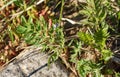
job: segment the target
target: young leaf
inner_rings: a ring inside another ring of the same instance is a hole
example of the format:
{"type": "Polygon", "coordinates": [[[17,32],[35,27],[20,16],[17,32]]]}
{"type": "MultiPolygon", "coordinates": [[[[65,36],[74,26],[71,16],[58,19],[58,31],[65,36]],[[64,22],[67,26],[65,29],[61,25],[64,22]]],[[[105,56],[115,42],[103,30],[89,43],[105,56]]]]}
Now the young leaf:
{"type": "Polygon", "coordinates": [[[78,32],[78,37],[79,35],[80,40],[88,44],[93,44],[94,40],[93,36],[89,34],[82,32],[78,32]]]}
{"type": "Polygon", "coordinates": [[[20,25],[16,28],[16,32],[22,34],[26,32],[27,30],[27,28],[20,25]]]}

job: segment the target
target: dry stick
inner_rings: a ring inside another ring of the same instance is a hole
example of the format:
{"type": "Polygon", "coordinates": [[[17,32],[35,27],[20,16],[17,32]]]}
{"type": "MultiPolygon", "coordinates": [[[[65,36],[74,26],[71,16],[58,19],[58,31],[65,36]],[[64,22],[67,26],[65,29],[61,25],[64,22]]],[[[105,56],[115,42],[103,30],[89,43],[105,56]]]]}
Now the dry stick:
{"type": "Polygon", "coordinates": [[[78,0],[78,2],[82,3],[86,3],[88,1],[84,0],[78,0]]]}
{"type": "Polygon", "coordinates": [[[77,73],[76,70],[74,70],[71,66],[64,58],[65,57],[59,56],[65,64],[67,68],[69,68],[77,77],[77,73]]]}
{"type": "MultiPolygon", "coordinates": [[[[8,21],[10,21],[14,18],[23,13],[26,11],[27,11],[40,4],[45,1],[43,0],[41,0],[39,1],[33,5],[29,7],[25,10],[24,10],[12,15],[10,15],[11,19],[8,21]]],[[[2,21],[2,22],[5,21],[6,18],[5,17],[2,21]]]]}
{"type": "Polygon", "coordinates": [[[12,16],[11,20],[17,16],[21,14],[26,11],[27,11],[40,4],[45,1],[43,0],[41,0],[39,1],[35,4],[29,7],[25,10],[19,12],[13,15],[12,16]]]}
{"type": "Polygon", "coordinates": [[[9,2],[0,8],[0,12],[2,10],[11,4],[15,1],[17,0],[13,0],[9,2]]]}
{"type": "Polygon", "coordinates": [[[73,25],[77,24],[81,25],[82,23],[74,21],[70,19],[66,18],[62,18],[63,21],[66,21],[72,24],[73,25]]]}

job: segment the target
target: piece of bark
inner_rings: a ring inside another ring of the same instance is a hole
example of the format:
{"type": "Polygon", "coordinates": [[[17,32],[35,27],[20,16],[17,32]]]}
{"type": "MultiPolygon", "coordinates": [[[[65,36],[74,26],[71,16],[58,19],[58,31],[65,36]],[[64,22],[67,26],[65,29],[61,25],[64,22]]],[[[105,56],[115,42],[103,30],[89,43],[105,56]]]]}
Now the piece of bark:
{"type": "Polygon", "coordinates": [[[69,77],[69,73],[70,73],[64,66],[60,61],[61,60],[58,60],[55,62],[51,64],[50,65],[48,68],[47,64],[49,56],[48,54],[42,52],[38,52],[41,50],[40,49],[34,48],[29,48],[31,49],[27,49],[25,50],[16,57],[9,63],[5,65],[5,66],[0,72],[0,77],[69,77]]]}

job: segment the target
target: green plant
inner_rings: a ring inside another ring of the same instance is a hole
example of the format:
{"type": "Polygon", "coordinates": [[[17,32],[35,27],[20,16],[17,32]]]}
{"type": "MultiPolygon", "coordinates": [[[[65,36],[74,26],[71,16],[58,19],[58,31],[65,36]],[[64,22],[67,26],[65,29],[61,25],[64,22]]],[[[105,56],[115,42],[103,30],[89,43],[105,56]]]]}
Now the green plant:
{"type": "Polygon", "coordinates": [[[47,50],[48,48],[50,52],[53,51],[53,53],[51,57],[50,56],[50,61],[53,60],[51,61],[55,61],[63,50],[61,49],[64,49],[64,43],[65,41],[62,29],[59,27],[55,28],[52,26],[50,30],[48,27],[48,25],[42,16],[38,19],[34,22],[36,23],[34,23],[32,18],[29,18],[28,21],[24,18],[26,17],[21,16],[21,25],[18,25],[17,29],[16,27],[16,32],[20,35],[21,39],[23,39],[28,43],[26,44],[33,45],[39,45],[43,47],[43,51],[47,50]]]}
{"type": "Polygon", "coordinates": [[[77,64],[78,58],[80,54],[81,56],[81,51],[80,50],[82,46],[82,43],[76,40],[74,40],[75,44],[74,43],[73,50],[71,52],[71,57],[70,61],[77,64]]]}
{"type": "MultiPolygon", "coordinates": [[[[106,21],[107,16],[108,14],[108,10],[106,6],[106,5],[108,1],[100,0],[87,0],[87,2],[86,6],[83,6],[83,10],[80,10],[80,14],[84,15],[85,18],[84,19],[80,21],[83,25],[87,27],[86,31],[84,32],[80,30],[80,32],[78,32],[78,35],[83,45],[82,46],[84,49],[84,46],[87,46],[91,48],[92,49],[97,49],[99,52],[100,56],[95,56],[98,57],[97,61],[92,61],[92,64],[91,61],[82,60],[84,59],[82,57],[78,63],[77,68],[80,74],[80,76],[84,77],[89,74],[87,73],[93,73],[91,74],[95,77],[101,77],[100,70],[105,65],[103,64],[99,66],[96,66],[102,63],[103,60],[105,64],[111,57],[112,55],[112,53],[108,47],[107,49],[106,42],[107,38],[109,37],[109,33],[108,30],[109,26],[106,21]],[[99,75],[100,76],[95,76],[95,75],[99,75]],[[97,68],[92,68],[95,67],[97,68]],[[81,68],[83,69],[80,69],[81,68]]],[[[85,53],[90,53],[90,49],[89,51],[85,51],[85,53]]],[[[98,54],[96,50],[95,53],[97,53],[98,54]]]]}
{"type": "MultiPolygon", "coordinates": [[[[12,40],[12,47],[14,43],[14,48],[10,47],[13,49],[15,49],[20,43],[21,42],[25,41],[27,44],[28,45],[41,45],[43,47],[42,51],[48,50],[53,53],[49,60],[51,61],[55,61],[59,56],[62,52],[64,48],[64,44],[65,40],[63,32],[63,30],[60,26],[58,27],[54,27],[53,25],[59,22],[58,21],[56,18],[56,22],[53,22],[51,26],[52,26],[49,30],[48,25],[48,19],[43,19],[46,18],[39,15],[42,11],[44,11],[45,6],[47,6],[47,3],[43,4],[46,5],[39,8],[41,9],[38,9],[38,6],[44,3],[41,3],[41,1],[31,0],[14,0],[10,1],[2,0],[0,2],[2,3],[2,7],[0,7],[0,25],[3,24],[5,24],[4,25],[3,29],[1,26],[0,30],[1,29],[0,31],[4,33],[4,36],[2,33],[1,36],[0,34],[1,38],[0,42],[5,43],[5,45],[7,45],[6,42],[11,42],[12,40]],[[4,38],[6,35],[7,37],[7,40],[4,39],[4,38]],[[11,39],[8,40],[8,38],[9,38],[11,39]],[[5,19],[2,19],[3,18],[5,19]],[[15,44],[16,43],[18,44],[15,44]]],[[[60,2],[60,6],[62,4],[60,16],[59,23],[60,23],[62,16],[64,1],[65,0],[60,0],[62,1],[56,1],[54,2],[59,2],[58,4],[58,6],[60,2]]],[[[47,0],[48,4],[50,1],[51,0],[47,0]]],[[[45,16],[48,17],[49,19],[49,16],[45,16]]],[[[54,21],[54,19],[52,20],[53,21],[54,21]]],[[[57,5],[56,6],[57,8],[57,5]]]]}
{"type": "Polygon", "coordinates": [[[103,76],[100,71],[101,71],[102,67],[102,65],[101,64],[97,64],[88,60],[87,60],[81,59],[83,60],[78,61],[77,65],[77,69],[79,73],[80,76],[82,77],[86,77],[87,74],[87,76],[91,75],[93,77],[103,77],[103,76]]]}
{"type": "MultiPolygon", "coordinates": [[[[111,51],[111,49],[107,46],[106,42],[111,35],[112,37],[110,29],[116,33],[117,34],[119,34],[118,28],[120,24],[120,12],[115,9],[117,7],[111,6],[115,4],[118,8],[120,3],[120,2],[116,1],[115,3],[111,3],[111,0],[85,0],[88,1],[84,4],[79,4],[83,7],[76,6],[78,7],[75,9],[79,8],[79,12],[83,17],[84,18],[80,20],[81,26],[77,35],[80,38],[70,40],[70,42],[66,40],[63,26],[60,25],[62,16],[63,16],[64,7],[66,0],[45,0],[45,6],[39,7],[41,4],[35,0],[12,0],[10,1],[2,0],[1,3],[3,2],[2,6],[0,9],[0,21],[1,19],[0,25],[6,26],[4,28],[0,27],[0,31],[3,30],[0,36],[0,43],[5,43],[6,46],[2,48],[5,49],[9,43],[10,42],[12,42],[12,45],[10,43],[11,47],[14,44],[15,46],[14,47],[18,46],[20,42],[24,42],[24,41],[29,45],[39,46],[42,47],[42,51],[49,51],[47,52],[52,54],[51,55],[49,59],[48,64],[55,61],[60,57],[66,65],[68,67],[75,73],[74,69],[75,70],[77,71],[80,77],[92,76],[93,77],[103,77],[101,70],[109,60],[113,54],[111,51]],[[51,18],[53,22],[50,29],[48,20],[50,17],[48,16],[47,18],[47,13],[45,13],[46,17],[41,15],[43,10],[43,13],[45,9],[44,9],[47,5],[53,8],[48,8],[51,10],[56,9],[60,11],[59,19],[54,18],[56,17],[52,17],[51,18]],[[55,6],[51,5],[48,4],[52,2],[52,1],[56,3],[55,6]],[[58,24],[58,27],[54,27],[55,24],[58,24]],[[61,55],[63,55],[66,57],[61,58],[61,55]],[[10,9],[9,6],[13,6],[10,9]],[[16,46],[15,43],[16,42],[18,43],[16,46]]],[[[0,54],[0,58],[8,60],[7,56],[5,52],[4,52],[0,54]]],[[[116,77],[119,77],[119,74],[110,69],[108,69],[104,71],[112,72],[113,75],[113,71],[114,72],[116,77]]]]}

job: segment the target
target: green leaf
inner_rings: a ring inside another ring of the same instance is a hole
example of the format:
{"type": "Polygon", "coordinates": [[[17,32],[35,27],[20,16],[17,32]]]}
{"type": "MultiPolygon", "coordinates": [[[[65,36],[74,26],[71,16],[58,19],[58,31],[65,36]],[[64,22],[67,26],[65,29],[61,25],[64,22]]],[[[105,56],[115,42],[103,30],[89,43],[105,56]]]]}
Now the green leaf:
{"type": "Polygon", "coordinates": [[[71,52],[71,56],[69,57],[71,57],[70,61],[74,63],[78,62],[77,61],[78,55],[80,55],[81,51],[82,50],[80,50],[82,46],[81,42],[77,41],[74,41],[75,43],[74,47],[73,45],[74,48],[71,52]]]}
{"type": "Polygon", "coordinates": [[[54,51],[56,52],[52,52],[54,53],[49,57],[48,62],[49,65],[52,61],[53,62],[57,60],[59,56],[58,52],[54,51]]]}
{"type": "Polygon", "coordinates": [[[12,41],[13,42],[15,38],[14,39],[14,35],[11,29],[9,27],[8,30],[9,36],[12,41]]]}
{"type": "Polygon", "coordinates": [[[28,23],[33,24],[33,18],[29,17],[27,22],[30,22],[28,23]]]}
{"type": "Polygon", "coordinates": [[[77,65],[77,69],[79,73],[80,76],[82,77],[86,77],[87,74],[90,73],[90,72],[93,68],[90,67],[90,61],[89,61],[82,59],[79,61],[78,61],[77,65]]]}
{"type": "Polygon", "coordinates": [[[94,40],[93,36],[89,34],[82,32],[78,32],[78,37],[79,35],[80,40],[88,44],[93,44],[94,40]]]}
{"type": "Polygon", "coordinates": [[[89,19],[87,18],[80,21],[80,23],[82,23],[84,25],[90,25],[90,26],[94,25],[94,23],[89,21],[89,19]]]}
{"type": "Polygon", "coordinates": [[[115,73],[115,77],[120,77],[120,73],[116,72],[115,73]]]}
{"type": "Polygon", "coordinates": [[[103,49],[102,52],[102,59],[106,62],[111,58],[113,54],[112,53],[110,50],[103,49]]]}
{"type": "Polygon", "coordinates": [[[23,0],[17,0],[13,3],[15,3],[15,5],[20,6],[23,4],[23,0]]]}
{"type": "Polygon", "coordinates": [[[104,27],[97,30],[97,32],[95,32],[94,37],[94,38],[96,45],[100,47],[100,49],[104,49],[102,48],[106,47],[106,41],[109,35],[108,30],[108,25],[102,24],[100,25],[104,25],[104,27]]]}
{"type": "Polygon", "coordinates": [[[118,20],[120,20],[120,12],[118,12],[117,16],[118,14],[118,20]]]}
{"type": "Polygon", "coordinates": [[[88,10],[80,10],[79,13],[85,15],[86,16],[90,16],[90,14],[88,10]]]}
{"type": "Polygon", "coordinates": [[[117,0],[116,4],[117,3],[120,7],[120,0],[117,0]]]}
{"type": "Polygon", "coordinates": [[[16,28],[16,32],[22,34],[26,32],[27,30],[27,28],[20,25],[16,28]]]}
{"type": "Polygon", "coordinates": [[[21,16],[21,19],[22,25],[26,24],[27,22],[26,18],[23,16],[21,16]]]}
{"type": "Polygon", "coordinates": [[[106,8],[103,8],[102,13],[100,15],[100,22],[103,22],[105,19],[107,15],[107,13],[105,9],[106,8]]]}

